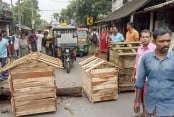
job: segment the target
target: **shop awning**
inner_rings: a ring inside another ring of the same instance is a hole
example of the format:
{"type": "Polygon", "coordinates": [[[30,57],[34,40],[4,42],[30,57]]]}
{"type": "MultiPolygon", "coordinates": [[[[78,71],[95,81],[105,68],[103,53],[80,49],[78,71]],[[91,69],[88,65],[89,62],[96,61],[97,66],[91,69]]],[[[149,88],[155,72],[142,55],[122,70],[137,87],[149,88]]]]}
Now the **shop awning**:
{"type": "Polygon", "coordinates": [[[159,4],[149,7],[145,8],[144,10],[145,12],[159,9],[169,5],[174,4],[174,0],[170,0],[170,1],[159,4]]]}
{"type": "Polygon", "coordinates": [[[108,21],[116,20],[124,17],[129,15],[137,10],[143,6],[151,0],[133,0],[127,3],[117,10],[113,12],[108,16],[102,20],[103,22],[108,21]]]}

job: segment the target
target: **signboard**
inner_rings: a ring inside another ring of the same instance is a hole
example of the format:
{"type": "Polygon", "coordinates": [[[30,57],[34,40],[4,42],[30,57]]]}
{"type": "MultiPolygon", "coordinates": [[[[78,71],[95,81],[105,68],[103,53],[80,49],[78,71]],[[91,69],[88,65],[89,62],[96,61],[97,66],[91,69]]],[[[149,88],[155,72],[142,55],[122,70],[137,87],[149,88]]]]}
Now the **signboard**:
{"type": "Polygon", "coordinates": [[[88,17],[87,20],[87,25],[93,25],[93,17],[88,17]]]}

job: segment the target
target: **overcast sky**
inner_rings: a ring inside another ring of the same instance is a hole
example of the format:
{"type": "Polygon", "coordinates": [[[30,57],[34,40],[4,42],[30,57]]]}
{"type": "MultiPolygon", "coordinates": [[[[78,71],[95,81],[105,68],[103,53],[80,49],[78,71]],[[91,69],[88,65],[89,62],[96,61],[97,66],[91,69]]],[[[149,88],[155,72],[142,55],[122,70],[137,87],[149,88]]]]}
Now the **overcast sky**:
{"type": "MultiPolygon", "coordinates": [[[[40,11],[40,12],[42,19],[44,19],[48,22],[52,21],[51,20],[51,15],[55,12],[59,12],[62,10],[60,9],[66,8],[66,7],[69,3],[70,0],[38,0],[39,2],[39,9],[44,11],[40,11]]],[[[2,0],[5,2],[10,3],[11,0],[2,0]]],[[[15,2],[17,2],[17,0],[12,0],[14,5],[15,2]]]]}

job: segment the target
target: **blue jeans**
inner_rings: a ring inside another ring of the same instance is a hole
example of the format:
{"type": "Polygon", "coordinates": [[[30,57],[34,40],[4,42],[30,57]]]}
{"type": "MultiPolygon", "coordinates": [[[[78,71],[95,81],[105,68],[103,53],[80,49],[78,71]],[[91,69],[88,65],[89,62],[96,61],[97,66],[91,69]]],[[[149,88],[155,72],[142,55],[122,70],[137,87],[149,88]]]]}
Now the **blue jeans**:
{"type": "MultiPolygon", "coordinates": [[[[0,58],[1,67],[4,67],[6,64],[6,60],[7,58],[5,56],[4,58],[0,58]]],[[[5,76],[7,73],[7,71],[2,71],[4,72],[0,73],[1,76],[5,76]]]]}

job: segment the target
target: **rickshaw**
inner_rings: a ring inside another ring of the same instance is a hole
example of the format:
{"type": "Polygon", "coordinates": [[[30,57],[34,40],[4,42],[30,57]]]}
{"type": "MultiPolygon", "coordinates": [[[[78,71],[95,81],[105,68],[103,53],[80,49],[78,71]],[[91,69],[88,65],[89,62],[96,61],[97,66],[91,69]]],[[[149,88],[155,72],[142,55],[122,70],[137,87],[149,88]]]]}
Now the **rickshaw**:
{"type": "Polygon", "coordinates": [[[77,30],[75,26],[57,26],[52,29],[54,38],[53,43],[53,52],[52,52],[54,57],[57,57],[61,59],[64,67],[66,69],[67,73],[69,73],[73,63],[76,59],[76,55],[77,43],[78,39],[77,41],[77,30]]]}
{"type": "Polygon", "coordinates": [[[88,29],[86,28],[77,28],[78,42],[78,47],[77,52],[81,58],[84,54],[86,54],[87,56],[89,47],[88,34],[88,29]]]}

